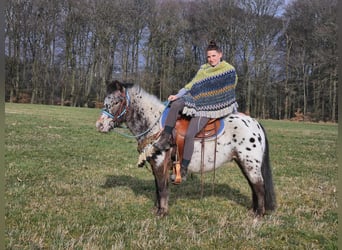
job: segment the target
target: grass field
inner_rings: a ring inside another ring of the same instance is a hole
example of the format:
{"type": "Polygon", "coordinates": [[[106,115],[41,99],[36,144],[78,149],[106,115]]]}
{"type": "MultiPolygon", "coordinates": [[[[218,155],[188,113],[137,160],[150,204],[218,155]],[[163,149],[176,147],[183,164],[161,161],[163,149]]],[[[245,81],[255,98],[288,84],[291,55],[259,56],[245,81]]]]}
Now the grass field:
{"type": "Polygon", "coordinates": [[[201,198],[201,177],[193,174],[187,182],[179,186],[171,186],[170,203],[170,215],[162,219],[156,218],[152,212],[155,192],[153,177],[149,169],[136,167],[138,154],[135,140],[115,133],[101,134],[96,131],[95,123],[100,111],[95,109],[6,103],[5,153],[6,249],[193,249],[337,249],[337,171],[337,124],[303,123],[265,120],[261,121],[267,132],[270,145],[270,154],[278,203],[278,209],[273,213],[265,216],[262,221],[255,224],[249,210],[252,197],[247,182],[236,165],[232,162],[216,171],[214,187],[212,174],[204,175],[204,192],[201,198]]]}

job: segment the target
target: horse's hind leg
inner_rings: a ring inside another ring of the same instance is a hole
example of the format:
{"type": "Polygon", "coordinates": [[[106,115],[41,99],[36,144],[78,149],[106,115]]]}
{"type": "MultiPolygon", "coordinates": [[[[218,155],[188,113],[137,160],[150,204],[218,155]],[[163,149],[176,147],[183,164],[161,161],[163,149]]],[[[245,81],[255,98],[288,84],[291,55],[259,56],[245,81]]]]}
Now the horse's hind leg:
{"type": "Polygon", "coordinates": [[[250,184],[252,191],[253,206],[253,210],[256,216],[261,217],[265,214],[265,207],[264,200],[265,192],[264,185],[263,181],[258,181],[258,182],[254,184],[250,182],[249,184],[250,184]]]}
{"type": "Polygon", "coordinates": [[[257,217],[262,217],[265,213],[265,191],[263,177],[262,179],[261,173],[259,174],[254,174],[260,172],[260,168],[259,167],[259,171],[255,170],[253,175],[250,173],[253,172],[246,169],[248,168],[244,165],[238,160],[236,160],[236,161],[247,180],[251,189],[252,193],[252,207],[253,211],[257,217]]]}

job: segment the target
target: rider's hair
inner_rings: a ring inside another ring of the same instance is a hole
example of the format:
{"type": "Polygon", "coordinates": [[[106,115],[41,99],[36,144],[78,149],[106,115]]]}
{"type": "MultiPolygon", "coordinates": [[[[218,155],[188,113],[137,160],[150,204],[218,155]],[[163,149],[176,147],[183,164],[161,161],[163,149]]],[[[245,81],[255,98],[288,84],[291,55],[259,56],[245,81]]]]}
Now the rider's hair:
{"type": "Polygon", "coordinates": [[[211,40],[208,45],[206,51],[217,50],[215,51],[222,52],[222,51],[219,47],[214,40],[211,40]]]}

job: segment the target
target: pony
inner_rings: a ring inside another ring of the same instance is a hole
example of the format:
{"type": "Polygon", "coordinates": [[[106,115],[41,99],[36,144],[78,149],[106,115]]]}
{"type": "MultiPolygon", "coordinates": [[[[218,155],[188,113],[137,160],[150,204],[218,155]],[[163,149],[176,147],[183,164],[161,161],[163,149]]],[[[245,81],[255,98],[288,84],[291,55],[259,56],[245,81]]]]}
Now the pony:
{"type": "MultiPolygon", "coordinates": [[[[235,161],[247,180],[252,192],[252,210],[255,218],[262,218],[267,211],[272,211],[276,209],[276,199],[270,162],[268,140],[263,126],[256,120],[242,113],[234,113],[222,118],[223,130],[215,139],[205,139],[205,150],[203,150],[203,144],[201,140],[195,140],[193,155],[188,169],[188,173],[203,173],[215,170],[228,162],[235,161]]],[[[156,191],[156,198],[155,207],[157,216],[166,216],[169,211],[169,172],[173,165],[172,159],[176,145],[165,151],[155,153],[153,144],[158,137],[162,128],[161,120],[166,107],[157,97],[150,94],[137,84],[126,84],[115,80],[107,85],[107,91],[102,111],[96,122],[96,127],[99,132],[107,133],[124,123],[138,142],[139,162],[147,161],[150,165],[154,176],[156,191]]]]}

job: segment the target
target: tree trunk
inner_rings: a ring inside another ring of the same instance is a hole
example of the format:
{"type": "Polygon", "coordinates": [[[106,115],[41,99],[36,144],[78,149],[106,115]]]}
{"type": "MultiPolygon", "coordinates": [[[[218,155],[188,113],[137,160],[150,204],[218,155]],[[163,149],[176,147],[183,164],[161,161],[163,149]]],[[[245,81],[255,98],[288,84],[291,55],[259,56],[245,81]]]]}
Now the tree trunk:
{"type": "MultiPolygon", "coordinates": [[[[337,81],[334,79],[330,79],[330,82],[331,80],[333,86],[332,89],[332,101],[331,120],[332,122],[336,122],[337,121],[336,116],[337,99],[337,81]]],[[[336,68],[334,70],[334,75],[337,75],[336,68]]],[[[331,74],[331,78],[333,77],[331,74]]]]}

